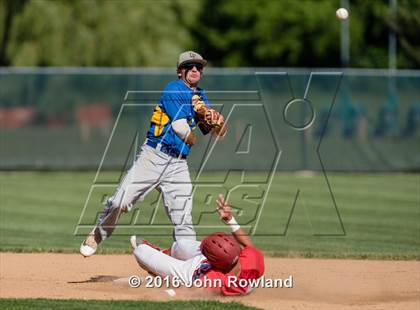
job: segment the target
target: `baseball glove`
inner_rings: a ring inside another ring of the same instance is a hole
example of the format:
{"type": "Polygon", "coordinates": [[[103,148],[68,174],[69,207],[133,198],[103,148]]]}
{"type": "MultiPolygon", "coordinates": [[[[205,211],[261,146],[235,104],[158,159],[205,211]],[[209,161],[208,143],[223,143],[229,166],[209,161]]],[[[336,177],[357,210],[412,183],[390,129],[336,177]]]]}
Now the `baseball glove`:
{"type": "Polygon", "coordinates": [[[222,115],[217,111],[216,110],[209,107],[204,103],[198,95],[194,95],[192,98],[192,102],[193,108],[196,113],[198,120],[203,123],[206,127],[210,128],[214,128],[223,126],[224,122],[224,119],[222,115]]]}

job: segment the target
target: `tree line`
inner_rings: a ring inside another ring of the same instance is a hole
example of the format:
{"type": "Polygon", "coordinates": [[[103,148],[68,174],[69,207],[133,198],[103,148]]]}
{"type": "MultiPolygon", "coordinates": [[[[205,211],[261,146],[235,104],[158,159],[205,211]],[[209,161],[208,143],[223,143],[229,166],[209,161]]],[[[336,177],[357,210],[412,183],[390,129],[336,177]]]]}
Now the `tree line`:
{"type": "MultiPolygon", "coordinates": [[[[191,48],[202,53],[212,66],[234,67],[241,66],[262,67],[337,67],[341,66],[340,57],[340,21],[335,18],[335,11],[340,5],[340,0],[171,0],[67,0],[0,0],[0,66],[112,66],[131,67],[145,66],[152,67],[173,66],[180,52],[191,48]]],[[[350,67],[371,68],[388,68],[388,36],[391,30],[396,33],[398,39],[397,68],[420,68],[420,44],[416,33],[420,27],[420,0],[398,0],[398,9],[395,17],[390,14],[388,0],[365,1],[361,0],[350,0],[350,67]]]]}

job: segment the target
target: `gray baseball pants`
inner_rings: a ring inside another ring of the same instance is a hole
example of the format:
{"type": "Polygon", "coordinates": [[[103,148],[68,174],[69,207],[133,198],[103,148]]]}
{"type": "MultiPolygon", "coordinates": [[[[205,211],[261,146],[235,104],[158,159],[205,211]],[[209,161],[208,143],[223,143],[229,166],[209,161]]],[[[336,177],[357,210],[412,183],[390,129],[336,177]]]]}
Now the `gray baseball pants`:
{"type": "Polygon", "coordinates": [[[161,192],[163,196],[164,206],[171,221],[174,227],[174,237],[175,241],[182,239],[189,239],[196,240],[196,235],[192,223],[192,187],[186,159],[175,158],[160,151],[160,144],[156,149],[144,144],[132,167],[128,171],[113,196],[108,199],[105,208],[100,216],[97,226],[104,240],[111,235],[121,213],[130,211],[137,201],[143,201],[144,197],[151,191],[156,188],[161,192]]]}

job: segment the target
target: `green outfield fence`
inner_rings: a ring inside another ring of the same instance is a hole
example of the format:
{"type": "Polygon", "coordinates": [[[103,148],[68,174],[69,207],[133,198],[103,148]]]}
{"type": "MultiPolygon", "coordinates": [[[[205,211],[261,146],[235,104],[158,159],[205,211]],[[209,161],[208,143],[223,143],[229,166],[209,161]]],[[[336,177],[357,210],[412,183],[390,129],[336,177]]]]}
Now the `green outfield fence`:
{"type": "MultiPolygon", "coordinates": [[[[209,99],[228,119],[229,131],[224,141],[214,144],[210,137],[200,137],[189,158],[190,168],[208,170],[312,170],[357,171],[411,171],[420,169],[420,71],[357,70],[272,68],[250,69],[224,69],[208,68],[200,85],[207,90],[209,99]]],[[[174,69],[80,68],[0,68],[0,170],[62,170],[83,169],[96,170],[100,165],[104,169],[122,169],[133,160],[134,155],[144,140],[152,111],[165,84],[176,77],[174,69]]]]}

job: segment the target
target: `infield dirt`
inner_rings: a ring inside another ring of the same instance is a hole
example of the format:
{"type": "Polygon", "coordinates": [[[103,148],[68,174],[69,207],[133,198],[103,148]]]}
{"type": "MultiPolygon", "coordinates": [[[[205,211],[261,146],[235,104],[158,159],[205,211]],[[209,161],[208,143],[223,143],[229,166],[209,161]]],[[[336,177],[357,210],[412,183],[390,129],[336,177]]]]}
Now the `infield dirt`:
{"type": "Polygon", "coordinates": [[[201,289],[175,289],[177,296],[171,297],[165,292],[166,288],[130,288],[127,280],[131,275],[146,276],[140,269],[131,255],[98,255],[88,258],[75,254],[31,253],[0,253],[0,298],[32,298],[77,299],[152,300],[161,301],[195,299],[209,299],[223,301],[236,301],[248,305],[268,309],[420,309],[420,261],[384,261],[324,259],[266,258],[266,278],[286,278],[291,274],[294,280],[292,288],[257,288],[248,296],[228,298],[209,294],[201,289]]]}

